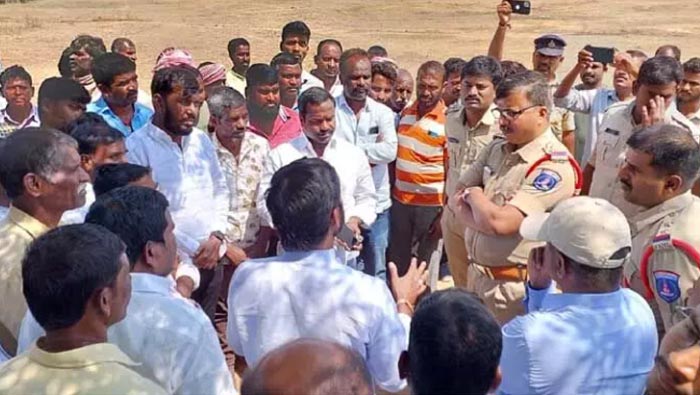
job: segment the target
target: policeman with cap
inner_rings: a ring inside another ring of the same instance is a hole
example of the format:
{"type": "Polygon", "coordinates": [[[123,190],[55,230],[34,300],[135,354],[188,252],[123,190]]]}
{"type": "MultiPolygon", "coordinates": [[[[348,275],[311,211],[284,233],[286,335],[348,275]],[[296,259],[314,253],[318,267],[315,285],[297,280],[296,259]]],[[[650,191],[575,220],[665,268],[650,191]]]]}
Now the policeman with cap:
{"type": "Polygon", "coordinates": [[[700,277],[700,230],[697,226],[697,220],[700,216],[700,198],[692,195],[691,190],[700,170],[700,147],[686,130],[672,125],[657,125],[636,132],[627,141],[626,159],[619,172],[620,185],[626,200],[645,209],[630,219],[633,235],[633,250],[631,262],[625,268],[625,282],[654,302],[653,306],[657,308],[663,322],[660,326],[666,330],[686,317],[686,306],[689,290],[700,277]]]}
{"type": "Polygon", "coordinates": [[[557,203],[574,195],[580,186],[580,171],[577,164],[549,128],[549,109],[552,103],[548,100],[546,79],[538,72],[527,71],[505,78],[497,87],[494,113],[503,135],[498,137],[483,149],[475,161],[462,175],[457,183],[457,194],[447,202],[453,205],[455,214],[466,225],[465,238],[468,261],[466,289],[479,295],[502,325],[524,311],[522,301],[525,295],[526,265],[529,253],[534,244],[523,240],[517,232],[524,217],[550,210],[557,203]]]}
{"type": "Polygon", "coordinates": [[[620,286],[623,265],[629,258],[632,243],[629,226],[623,214],[606,200],[587,197],[574,197],[558,204],[550,213],[531,214],[522,222],[520,233],[525,239],[547,243],[532,250],[528,264],[528,314],[514,319],[502,328],[503,346],[500,366],[503,378],[498,394],[643,394],[647,376],[653,365],[658,343],[653,313],[647,303],[636,293],[620,286]]]}

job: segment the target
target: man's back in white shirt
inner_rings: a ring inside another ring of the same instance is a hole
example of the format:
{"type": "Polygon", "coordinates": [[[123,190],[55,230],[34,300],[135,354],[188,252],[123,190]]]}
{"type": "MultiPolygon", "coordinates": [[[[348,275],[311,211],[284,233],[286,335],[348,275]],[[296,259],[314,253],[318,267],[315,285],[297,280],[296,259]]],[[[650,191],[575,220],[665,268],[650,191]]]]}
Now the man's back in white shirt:
{"type": "Polygon", "coordinates": [[[378,385],[389,391],[396,392],[404,386],[405,382],[399,378],[397,366],[399,355],[407,346],[408,323],[399,318],[394,301],[384,281],[366,275],[350,268],[337,260],[334,249],[302,252],[287,252],[281,256],[244,262],[235,272],[229,289],[228,304],[229,310],[227,334],[229,343],[236,354],[244,356],[249,365],[253,366],[267,352],[289,341],[305,337],[332,340],[358,351],[366,360],[371,374],[378,385]]]}
{"type": "MultiPolygon", "coordinates": [[[[164,277],[143,273],[132,273],[132,294],[125,319],[108,330],[108,341],[116,345],[133,360],[142,363],[133,370],[163,386],[168,394],[189,395],[209,394],[220,395],[229,395],[236,394],[232,379],[219,344],[217,336],[211,322],[201,309],[179,295],[174,287],[174,281],[169,277],[164,277]]],[[[45,333],[29,312],[24,320],[20,331],[19,348],[24,351],[39,337],[45,333]]]]}

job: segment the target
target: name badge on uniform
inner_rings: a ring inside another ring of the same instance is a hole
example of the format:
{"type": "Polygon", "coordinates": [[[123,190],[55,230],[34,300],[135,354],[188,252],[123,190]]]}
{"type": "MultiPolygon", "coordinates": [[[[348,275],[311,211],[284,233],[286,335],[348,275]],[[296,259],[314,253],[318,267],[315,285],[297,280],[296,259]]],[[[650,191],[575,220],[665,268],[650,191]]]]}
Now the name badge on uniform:
{"type": "Polygon", "coordinates": [[[369,133],[370,135],[374,135],[379,134],[379,130],[378,126],[374,126],[369,129],[369,133]]]}
{"type": "Polygon", "coordinates": [[[615,136],[619,136],[620,134],[620,132],[614,129],[608,128],[607,127],[604,131],[604,132],[615,136]]]}
{"type": "Polygon", "coordinates": [[[669,271],[659,270],[653,272],[657,294],[664,301],[669,304],[676,302],[681,297],[681,292],[679,282],[679,274],[669,271]]]}
{"type": "Polygon", "coordinates": [[[448,137],[448,142],[456,144],[459,144],[460,142],[457,138],[453,137],[448,137]]]}

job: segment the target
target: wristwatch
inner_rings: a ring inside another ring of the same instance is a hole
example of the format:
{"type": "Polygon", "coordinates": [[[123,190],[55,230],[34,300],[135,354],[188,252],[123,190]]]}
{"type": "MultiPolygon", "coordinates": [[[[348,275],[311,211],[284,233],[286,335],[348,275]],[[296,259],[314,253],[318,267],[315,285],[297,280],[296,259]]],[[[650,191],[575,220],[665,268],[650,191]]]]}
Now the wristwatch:
{"type": "Polygon", "coordinates": [[[211,237],[212,236],[220,240],[221,244],[219,248],[219,255],[218,253],[219,260],[222,259],[225,255],[227,251],[227,242],[226,237],[224,233],[220,231],[215,231],[211,233],[211,237]]]}

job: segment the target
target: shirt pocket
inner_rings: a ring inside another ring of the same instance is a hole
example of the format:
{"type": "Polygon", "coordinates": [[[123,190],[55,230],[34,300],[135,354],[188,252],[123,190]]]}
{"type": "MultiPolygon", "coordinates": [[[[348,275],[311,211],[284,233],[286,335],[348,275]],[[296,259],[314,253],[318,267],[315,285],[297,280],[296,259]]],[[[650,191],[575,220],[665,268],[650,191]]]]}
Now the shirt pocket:
{"type": "Polygon", "coordinates": [[[599,147],[600,149],[599,154],[601,163],[608,166],[616,167],[619,159],[619,153],[616,151],[620,141],[620,132],[610,128],[606,128],[599,134],[599,147]]]}

